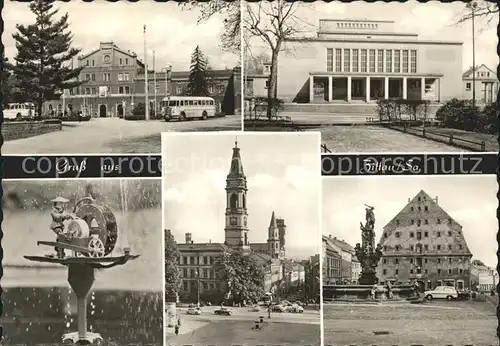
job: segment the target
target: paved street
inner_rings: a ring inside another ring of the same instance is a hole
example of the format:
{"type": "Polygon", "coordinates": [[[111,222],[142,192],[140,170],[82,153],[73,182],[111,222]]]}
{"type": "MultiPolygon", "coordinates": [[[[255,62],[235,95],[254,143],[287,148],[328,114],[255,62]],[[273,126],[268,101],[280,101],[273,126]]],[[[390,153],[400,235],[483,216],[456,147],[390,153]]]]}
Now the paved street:
{"type": "Polygon", "coordinates": [[[61,131],[23,139],[8,141],[3,144],[3,154],[16,155],[37,154],[96,153],[159,153],[161,149],[161,132],[217,131],[232,131],[241,129],[241,116],[228,116],[223,118],[216,118],[203,121],[197,120],[182,122],[168,122],[157,120],[147,121],[128,121],[117,118],[92,119],[91,121],[79,123],[75,122],[65,123],[61,131]]]}
{"type": "Polygon", "coordinates": [[[460,301],[446,302],[434,301],[428,304],[382,304],[378,305],[338,304],[324,304],[324,345],[408,345],[414,344],[429,345],[447,344],[452,345],[498,345],[496,334],[497,323],[496,306],[491,302],[460,301]]]}
{"type": "Polygon", "coordinates": [[[251,312],[246,308],[230,308],[234,314],[230,316],[220,316],[214,315],[214,311],[220,307],[204,307],[201,315],[195,316],[186,314],[185,308],[180,311],[181,325],[178,337],[174,335],[172,328],[167,329],[167,345],[171,346],[192,345],[210,345],[225,346],[245,344],[256,345],[260,344],[298,345],[308,345],[315,346],[320,344],[320,315],[318,311],[306,310],[303,314],[283,313],[273,313],[270,320],[265,309],[261,312],[251,312]],[[264,316],[265,327],[260,330],[252,329],[260,316],[264,316]]]}

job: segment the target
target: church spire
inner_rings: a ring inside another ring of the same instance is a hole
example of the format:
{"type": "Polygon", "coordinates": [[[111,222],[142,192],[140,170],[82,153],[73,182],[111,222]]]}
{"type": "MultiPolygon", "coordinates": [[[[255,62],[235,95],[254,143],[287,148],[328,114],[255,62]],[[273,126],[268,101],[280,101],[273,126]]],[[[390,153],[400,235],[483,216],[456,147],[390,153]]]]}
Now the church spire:
{"type": "Polygon", "coordinates": [[[269,227],[272,228],[277,228],[277,224],[275,216],[275,212],[273,210],[270,223],[269,227]]]}
{"type": "Polygon", "coordinates": [[[238,141],[236,137],[235,143],[235,147],[234,145],[232,156],[230,169],[229,173],[227,177],[230,178],[245,178],[245,177],[243,169],[242,160],[240,153],[240,149],[238,146],[238,141]]]}

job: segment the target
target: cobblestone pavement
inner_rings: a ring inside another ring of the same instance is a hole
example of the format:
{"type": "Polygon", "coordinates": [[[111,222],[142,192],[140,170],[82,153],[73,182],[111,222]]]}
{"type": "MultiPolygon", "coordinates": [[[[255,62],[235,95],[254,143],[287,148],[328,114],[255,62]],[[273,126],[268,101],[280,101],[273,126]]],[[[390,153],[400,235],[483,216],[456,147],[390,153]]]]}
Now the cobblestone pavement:
{"type": "Polygon", "coordinates": [[[161,132],[211,131],[236,131],[241,129],[241,116],[227,116],[223,118],[216,118],[203,121],[197,120],[182,122],[167,122],[158,120],[144,121],[128,121],[117,118],[92,119],[88,122],[64,124],[62,131],[54,132],[37,136],[4,142],[1,153],[9,155],[49,154],[106,153],[161,153],[161,132]]]}
{"type": "Polygon", "coordinates": [[[433,302],[425,305],[415,304],[389,304],[371,305],[337,304],[324,304],[324,340],[326,345],[408,345],[412,344],[433,345],[444,344],[457,345],[498,345],[496,334],[497,320],[495,307],[488,302],[471,302],[433,302]]]}

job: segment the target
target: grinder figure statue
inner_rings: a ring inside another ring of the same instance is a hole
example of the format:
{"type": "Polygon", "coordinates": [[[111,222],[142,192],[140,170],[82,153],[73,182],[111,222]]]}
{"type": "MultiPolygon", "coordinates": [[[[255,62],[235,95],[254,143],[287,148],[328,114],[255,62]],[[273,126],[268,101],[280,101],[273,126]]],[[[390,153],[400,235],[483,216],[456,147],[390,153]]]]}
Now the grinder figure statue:
{"type": "MultiPolygon", "coordinates": [[[[66,205],[70,200],[60,196],[50,201],[53,203],[53,208],[51,212],[52,222],[50,227],[53,232],[57,235],[56,242],[63,242],[65,239],[65,221],[74,219],[73,215],[65,211],[66,205]]],[[[55,246],[56,258],[64,258],[65,253],[63,248],[55,246]]]]}

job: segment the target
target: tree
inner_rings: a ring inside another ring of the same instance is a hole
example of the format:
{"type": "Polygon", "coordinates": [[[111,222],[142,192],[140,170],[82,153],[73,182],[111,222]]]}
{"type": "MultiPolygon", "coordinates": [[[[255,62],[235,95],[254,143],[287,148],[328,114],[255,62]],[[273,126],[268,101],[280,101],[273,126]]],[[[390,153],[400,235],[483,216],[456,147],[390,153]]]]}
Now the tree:
{"type": "Polygon", "coordinates": [[[224,27],[224,31],[221,37],[221,48],[226,51],[239,55],[241,54],[241,20],[240,1],[236,1],[214,0],[206,2],[201,2],[193,0],[187,0],[189,1],[179,3],[183,6],[185,6],[190,9],[196,6],[200,12],[198,19],[199,24],[206,22],[215,15],[219,15],[223,17],[224,27]]]}
{"type": "Polygon", "coordinates": [[[13,69],[13,66],[5,56],[3,51],[3,56],[1,76],[1,87],[3,98],[3,105],[13,102],[17,101],[16,94],[17,96],[17,91],[15,77],[12,73],[13,69]]]}
{"type": "Polygon", "coordinates": [[[256,302],[264,295],[264,272],[262,267],[249,255],[237,250],[233,250],[235,251],[222,253],[215,261],[216,273],[218,279],[226,283],[228,288],[228,294],[236,304],[244,301],[249,302],[256,302]]]}
{"type": "Polygon", "coordinates": [[[478,18],[482,18],[486,19],[487,23],[491,23],[494,18],[498,18],[499,9],[497,1],[482,1],[475,1],[467,2],[465,6],[464,12],[460,14],[457,24],[460,24],[468,21],[472,19],[472,6],[475,6],[474,11],[474,17],[478,18]]]}
{"type": "Polygon", "coordinates": [[[250,50],[247,55],[245,57],[246,62],[245,63],[245,74],[253,74],[262,75],[264,72],[264,63],[268,63],[270,60],[269,56],[265,53],[261,53],[255,56],[251,54],[250,50]]]}
{"type": "Polygon", "coordinates": [[[165,296],[167,300],[173,300],[173,297],[177,297],[177,295],[181,287],[181,282],[180,271],[178,267],[178,259],[180,256],[180,252],[178,251],[177,244],[170,230],[165,230],[164,234],[165,238],[165,296]]]}
{"type": "Polygon", "coordinates": [[[15,58],[16,63],[13,67],[20,91],[26,99],[36,104],[38,117],[42,116],[42,106],[44,101],[53,99],[58,97],[62,90],[75,87],[84,83],[78,81],[76,78],[84,67],[74,68],[67,63],[80,53],[80,50],[72,47],[72,34],[68,29],[69,25],[67,13],[57,20],[53,17],[58,13],[58,9],[53,9],[53,2],[37,0],[29,4],[30,9],[36,16],[35,23],[28,25],[16,25],[17,32],[12,35],[16,42],[17,54],[15,58]]]}
{"type": "Polygon", "coordinates": [[[277,0],[272,2],[246,3],[246,12],[243,18],[243,23],[245,31],[249,36],[248,40],[254,37],[259,38],[270,49],[271,57],[271,67],[268,92],[267,117],[271,119],[273,108],[273,102],[277,97],[277,73],[279,53],[284,49],[284,44],[286,40],[293,38],[300,32],[301,23],[295,15],[295,11],[297,6],[294,2],[288,2],[284,0],[277,0]]]}
{"type": "Polygon", "coordinates": [[[191,61],[189,79],[187,89],[188,95],[193,96],[208,96],[209,94],[208,90],[207,75],[208,68],[207,61],[200,49],[198,45],[194,51],[191,57],[191,61]]]}

